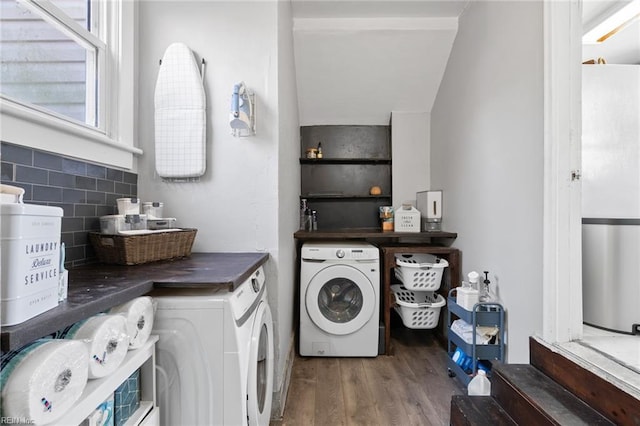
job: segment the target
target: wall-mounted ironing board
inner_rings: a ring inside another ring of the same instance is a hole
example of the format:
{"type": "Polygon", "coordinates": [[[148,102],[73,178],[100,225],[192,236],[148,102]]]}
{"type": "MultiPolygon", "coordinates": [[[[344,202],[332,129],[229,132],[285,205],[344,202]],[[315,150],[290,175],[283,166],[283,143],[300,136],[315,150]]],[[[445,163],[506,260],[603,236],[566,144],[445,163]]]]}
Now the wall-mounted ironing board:
{"type": "Polygon", "coordinates": [[[203,80],[193,53],[184,43],[174,43],[167,48],[162,59],[157,79],[154,99],[155,109],[155,140],[156,170],[159,176],[168,180],[182,180],[196,178],[204,174],[206,167],[206,101],[203,80]]]}

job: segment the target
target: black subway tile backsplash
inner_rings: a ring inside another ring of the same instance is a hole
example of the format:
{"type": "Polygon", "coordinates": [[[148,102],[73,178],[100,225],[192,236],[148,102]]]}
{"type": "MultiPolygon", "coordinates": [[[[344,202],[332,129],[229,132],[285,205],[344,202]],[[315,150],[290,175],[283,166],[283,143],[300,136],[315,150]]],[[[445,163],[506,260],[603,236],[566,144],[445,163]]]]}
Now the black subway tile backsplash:
{"type": "Polygon", "coordinates": [[[117,193],[126,194],[124,195],[130,197],[135,194],[135,192],[133,192],[132,185],[127,183],[115,182],[115,192],[117,193]]]}
{"type": "Polygon", "coordinates": [[[107,169],[107,173],[106,175],[107,179],[116,182],[122,182],[123,180],[124,173],[122,170],[112,169],[107,169]]]}
{"type": "Polygon", "coordinates": [[[14,179],[14,167],[15,167],[13,163],[5,162],[3,161],[1,164],[1,180],[4,181],[13,181],[14,179]]]}
{"type": "Polygon", "coordinates": [[[80,161],[66,158],[62,158],[62,171],[76,175],[86,176],[87,163],[80,161]]]}
{"type": "Polygon", "coordinates": [[[76,176],[75,179],[75,187],[79,189],[82,189],[95,191],[97,187],[97,182],[96,178],[87,177],[83,176],[76,176]]]}
{"type": "Polygon", "coordinates": [[[49,185],[54,187],[73,188],[75,185],[75,176],[70,174],[53,171],[49,171],[49,185]]]}
{"type": "Polygon", "coordinates": [[[104,179],[98,179],[97,182],[97,191],[99,191],[105,193],[113,193],[115,189],[115,183],[112,181],[104,179]]]}
{"type": "Polygon", "coordinates": [[[80,231],[84,230],[84,219],[81,217],[63,217],[62,222],[62,232],[71,232],[80,231]]]}
{"type": "Polygon", "coordinates": [[[77,217],[95,217],[96,215],[96,206],[91,204],[76,204],[75,207],[74,216],[77,217]]]}
{"type": "Polygon", "coordinates": [[[96,216],[98,217],[110,215],[113,215],[117,213],[117,207],[109,205],[103,205],[105,204],[101,205],[97,205],[96,208],[96,216]]]}
{"type": "Polygon", "coordinates": [[[3,178],[2,183],[4,183],[23,188],[25,192],[23,196],[23,201],[27,202],[32,200],[32,196],[33,190],[32,191],[32,186],[33,185],[20,182],[10,181],[5,181],[3,178]]]}
{"type": "Polygon", "coordinates": [[[33,157],[33,150],[31,149],[15,145],[6,144],[2,143],[2,157],[3,161],[4,161],[16,164],[32,165],[33,157]]]}
{"type": "Polygon", "coordinates": [[[63,188],[63,201],[66,203],[81,204],[86,203],[86,191],[75,189],[63,188]]]}
{"type": "Polygon", "coordinates": [[[41,169],[28,166],[20,165],[16,165],[15,170],[15,180],[23,182],[37,184],[41,184],[48,185],[48,171],[41,169]]]}
{"type": "Polygon", "coordinates": [[[63,192],[62,188],[58,188],[41,185],[33,185],[33,189],[32,200],[38,202],[63,202],[63,192]]]}
{"type": "Polygon", "coordinates": [[[43,152],[39,151],[34,151],[33,166],[45,169],[57,171],[62,171],[62,157],[56,155],[43,152]]]}
{"type": "Polygon", "coordinates": [[[69,263],[74,264],[78,264],[86,263],[85,260],[87,258],[85,254],[85,246],[67,246],[66,249],[66,259],[69,263]]]}
{"type": "Polygon", "coordinates": [[[90,244],[87,233],[85,232],[74,232],[73,235],[73,245],[76,246],[81,246],[90,244]]]}
{"type": "Polygon", "coordinates": [[[73,217],[75,211],[74,204],[56,203],[48,203],[49,207],[50,206],[58,207],[63,209],[63,217],[73,217]]]}
{"type": "Polygon", "coordinates": [[[87,164],[87,176],[104,179],[105,177],[106,179],[106,167],[92,164],[87,164]]]}
{"type": "Polygon", "coordinates": [[[126,194],[125,196],[114,194],[107,193],[106,196],[106,203],[104,203],[108,206],[114,206],[114,215],[117,208],[117,199],[120,198],[126,198],[126,194]]]}
{"type": "MultiPolygon", "coordinates": [[[[87,204],[105,205],[106,201],[106,195],[104,192],[92,191],[87,191],[86,193],[86,197],[85,199],[87,204]]],[[[113,204],[114,208],[117,204],[113,204]]]]}
{"type": "Polygon", "coordinates": [[[61,243],[64,243],[66,247],[73,247],[74,245],[74,233],[70,232],[62,232],[61,237],[61,243]]]}
{"type": "Polygon", "coordinates": [[[124,172],[123,181],[123,182],[135,185],[137,184],[137,174],[132,173],[128,172],[124,172]]]}
{"type": "Polygon", "coordinates": [[[85,217],[84,220],[84,230],[87,231],[99,230],[100,228],[100,224],[99,217],[95,216],[91,217],[85,217]]]}
{"type": "Polygon", "coordinates": [[[61,207],[63,212],[61,242],[65,242],[66,254],[66,267],[71,267],[96,261],[96,256],[88,237],[88,232],[96,232],[100,230],[99,217],[117,213],[117,198],[137,197],[137,174],[65,157],[61,155],[49,153],[4,142],[0,142],[1,160],[1,183],[25,188],[24,201],[28,203],[61,207]]]}

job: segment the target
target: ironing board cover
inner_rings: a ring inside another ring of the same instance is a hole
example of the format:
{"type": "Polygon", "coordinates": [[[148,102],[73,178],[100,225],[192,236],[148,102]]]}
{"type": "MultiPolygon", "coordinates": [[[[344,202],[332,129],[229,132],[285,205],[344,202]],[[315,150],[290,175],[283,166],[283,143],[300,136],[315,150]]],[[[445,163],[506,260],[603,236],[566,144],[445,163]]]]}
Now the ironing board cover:
{"type": "Polygon", "coordinates": [[[206,128],[206,103],[204,87],[197,63],[190,49],[183,43],[173,43],[165,51],[160,68],[156,84],[154,101],[155,107],[155,139],[156,171],[162,178],[189,178],[202,176],[206,168],[205,154],[206,128]]]}

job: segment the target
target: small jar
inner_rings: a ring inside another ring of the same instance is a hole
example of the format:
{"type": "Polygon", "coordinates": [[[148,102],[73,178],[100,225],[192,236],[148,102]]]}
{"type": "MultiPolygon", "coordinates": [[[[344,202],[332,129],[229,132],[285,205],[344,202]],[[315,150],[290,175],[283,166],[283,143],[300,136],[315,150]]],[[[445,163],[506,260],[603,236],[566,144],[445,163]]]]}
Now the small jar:
{"type": "Polygon", "coordinates": [[[140,214],[140,199],[133,197],[129,198],[119,198],[115,201],[117,201],[118,215],[129,215],[140,214]]]}
{"type": "Polygon", "coordinates": [[[163,218],[163,202],[143,202],[143,213],[147,215],[150,219],[159,219],[163,218]]]}

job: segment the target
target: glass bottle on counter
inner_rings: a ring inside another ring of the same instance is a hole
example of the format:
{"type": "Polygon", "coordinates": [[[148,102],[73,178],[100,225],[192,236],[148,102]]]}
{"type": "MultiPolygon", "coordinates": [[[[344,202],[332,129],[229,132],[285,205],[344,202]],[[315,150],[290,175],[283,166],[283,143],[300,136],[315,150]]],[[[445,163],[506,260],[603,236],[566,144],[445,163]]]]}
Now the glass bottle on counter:
{"type": "Polygon", "coordinates": [[[303,198],[300,201],[300,209],[299,216],[300,214],[299,225],[299,229],[302,230],[306,230],[306,217],[305,215],[308,208],[308,204],[307,199],[303,198]]]}
{"type": "Polygon", "coordinates": [[[311,208],[307,207],[304,214],[304,228],[302,228],[306,231],[311,231],[312,229],[312,213],[311,208]]]}
{"type": "Polygon", "coordinates": [[[492,299],[490,293],[490,281],[488,278],[488,271],[483,271],[485,275],[485,279],[483,280],[483,284],[479,290],[480,290],[479,297],[479,301],[482,302],[489,303],[487,302],[492,302],[492,299]]]}

